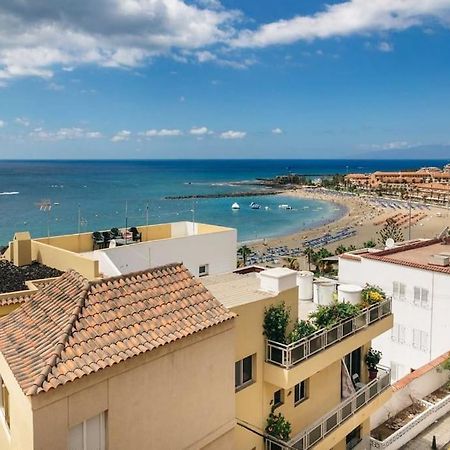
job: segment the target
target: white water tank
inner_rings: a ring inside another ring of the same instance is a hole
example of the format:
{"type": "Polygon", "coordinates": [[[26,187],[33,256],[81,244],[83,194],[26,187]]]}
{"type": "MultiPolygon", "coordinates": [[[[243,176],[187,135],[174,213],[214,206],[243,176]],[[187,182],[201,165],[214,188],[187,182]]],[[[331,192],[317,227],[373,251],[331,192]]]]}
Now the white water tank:
{"type": "Polygon", "coordinates": [[[333,300],[333,296],[335,292],[336,283],[329,281],[319,281],[314,283],[314,291],[315,289],[314,298],[314,302],[320,305],[329,305],[333,300]]]}
{"type": "Polygon", "coordinates": [[[355,305],[359,304],[361,301],[361,295],[362,287],[357,285],[347,284],[342,284],[338,286],[338,301],[341,302],[345,301],[355,305]]]}
{"type": "Polygon", "coordinates": [[[313,280],[314,274],[309,271],[300,271],[297,275],[297,284],[299,289],[298,294],[298,299],[304,301],[313,300],[313,280]]]}

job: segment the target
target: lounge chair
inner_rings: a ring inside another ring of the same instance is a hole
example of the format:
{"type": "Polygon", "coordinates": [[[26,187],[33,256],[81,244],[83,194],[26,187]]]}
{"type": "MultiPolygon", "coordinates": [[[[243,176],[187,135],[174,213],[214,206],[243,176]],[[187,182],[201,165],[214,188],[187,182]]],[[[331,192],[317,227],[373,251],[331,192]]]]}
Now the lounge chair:
{"type": "Polygon", "coordinates": [[[132,238],[134,242],[142,242],[142,233],[138,231],[139,230],[135,227],[131,227],[130,229],[129,227],[129,232],[131,232],[133,237],[132,238]]]}
{"type": "Polygon", "coordinates": [[[94,250],[101,248],[103,248],[105,241],[103,236],[100,232],[96,231],[92,233],[93,245],[94,250]]]}
{"type": "Polygon", "coordinates": [[[109,231],[104,231],[106,232],[102,232],[102,233],[104,240],[104,244],[105,248],[109,246],[109,243],[111,240],[112,239],[111,234],[109,231]]]}
{"type": "Polygon", "coordinates": [[[117,227],[113,227],[112,229],[111,227],[110,233],[112,238],[121,238],[122,236],[118,228],[117,227]]]}

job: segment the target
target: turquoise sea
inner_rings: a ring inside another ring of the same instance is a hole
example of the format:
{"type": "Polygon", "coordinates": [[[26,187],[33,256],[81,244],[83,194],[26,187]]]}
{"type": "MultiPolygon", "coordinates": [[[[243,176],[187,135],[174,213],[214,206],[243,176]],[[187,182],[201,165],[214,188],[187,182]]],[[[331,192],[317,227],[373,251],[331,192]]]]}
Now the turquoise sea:
{"type": "Polygon", "coordinates": [[[238,240],[245,241],[286,234],[302,229],[313,227],[333,220],[344,213],[343,209],[332,203],[275,196],[184,200],[166,200],[167,196],[244,191],[261,188],[251,186],[233,185],[229,183],[265,177],[270,177],[291,172],[313,175],[380,170],[398,170],[433,165],[443,166],[448,161],[298,160],[152,160],[148,161],[0,161],[0,244],[8,243],[15,231],[29,230],[34,237],[67,233],[72,233],[119,227],[146,224],[148,207],[148,223],[157,223],[184,220],[193,220],[238,228],[238,240]],[[249,204],[253,201],[262,205],[261,210],[251,210],[249,204]],[[292,206],[293,210],[283,210],[277,207],[282,203],[287,203],[292,206]],[[231,205],[236,200],[241,206],[240,211],[231,211],[231,205]],[[52,206],[50,212],[41,206],[43,201],[49,201],[52,206]]]}

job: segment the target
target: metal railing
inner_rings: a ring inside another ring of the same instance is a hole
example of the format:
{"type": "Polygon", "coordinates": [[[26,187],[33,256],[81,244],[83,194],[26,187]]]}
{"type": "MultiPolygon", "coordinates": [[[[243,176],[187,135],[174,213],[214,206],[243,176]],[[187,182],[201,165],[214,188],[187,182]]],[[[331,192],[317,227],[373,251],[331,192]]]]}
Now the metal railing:
{"type": "Polygon", "coordinates": [[[314,424],[292,439],[288,442],[288,446],[300,450],[306,450],[312,447],[327,436],[331,432],[365,406],[378,395],[390,387],[391,379],[389,369],[378,365],[378,374],[377,378],[371,381],[351,396],[342,402],[333,410],[321,418],[314,424]]]}
{"type": "Polygon", "coordinates": [[[377,321],[391,314],[392,310],[392,300],[388,299],[378,304],[371,306],[362,310],[359,314],[349,319],[344,320],[331,328],[327,328],[319,330],[311,335],[289,344],[284,344],[269,340],[267,340],[266,347],[266,361],[279,366],[289,369],[304,360],[316,354],[377,321]]]}

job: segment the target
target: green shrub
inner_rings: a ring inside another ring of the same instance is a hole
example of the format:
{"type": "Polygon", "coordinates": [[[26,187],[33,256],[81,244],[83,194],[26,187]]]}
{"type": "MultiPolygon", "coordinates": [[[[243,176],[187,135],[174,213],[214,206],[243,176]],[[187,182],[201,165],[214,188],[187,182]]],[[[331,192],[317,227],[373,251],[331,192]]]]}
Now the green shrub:
{"type": "Polygon", "coordinates": [[[362,307],[367,307],[374,304],[381,302],[386,299],[386,294],[379,286],[367,284],[361,292],[362,303],[361,304],[362,307]]]}
{"type": "Polygon", "coordinates": [[[270,340],[281,343],[286,343],[286,333],[289,322],[290,316],[290,312],[284,302],[278,305],[271,305],[270,307],[266,308],[264,314],[263,333],[269,341],[270,340]]]}
{"type": "Polygon", "coordinates": [[[310,318],[318,329],[323,328],[329,328],[341,321],[348,318],[353,317],[358,314],[359,308],[351,303],[345,302],[340,302],[334,301],[329,305],[319,305],[316,311],[312,312],[309,316],[310,318]]]}
{"type": "Polygon", "coordinates": [[[370,348],[366,355],[365,360],[367,366],[369,370],[376,370],[377,366],[379,363],[382,357],[382,352],[377,350],[375,350],[372,348],[370,348]]]}
{"type": "Polygon", "coordinates": [[[289,441],[292,428],[291,424],[289,423],[281,413],[274,414],[273,408],[267,419],[265,431],[268,434],[285,442],[289,441]]]}
{"type": "Polygon", "coordinates": [[[317,330],[314,324],[310,321],[301,320],[296,322],[293,329],[289,335],[288,340],[290,343],[295,342],[314,333],[317,330]]]}

